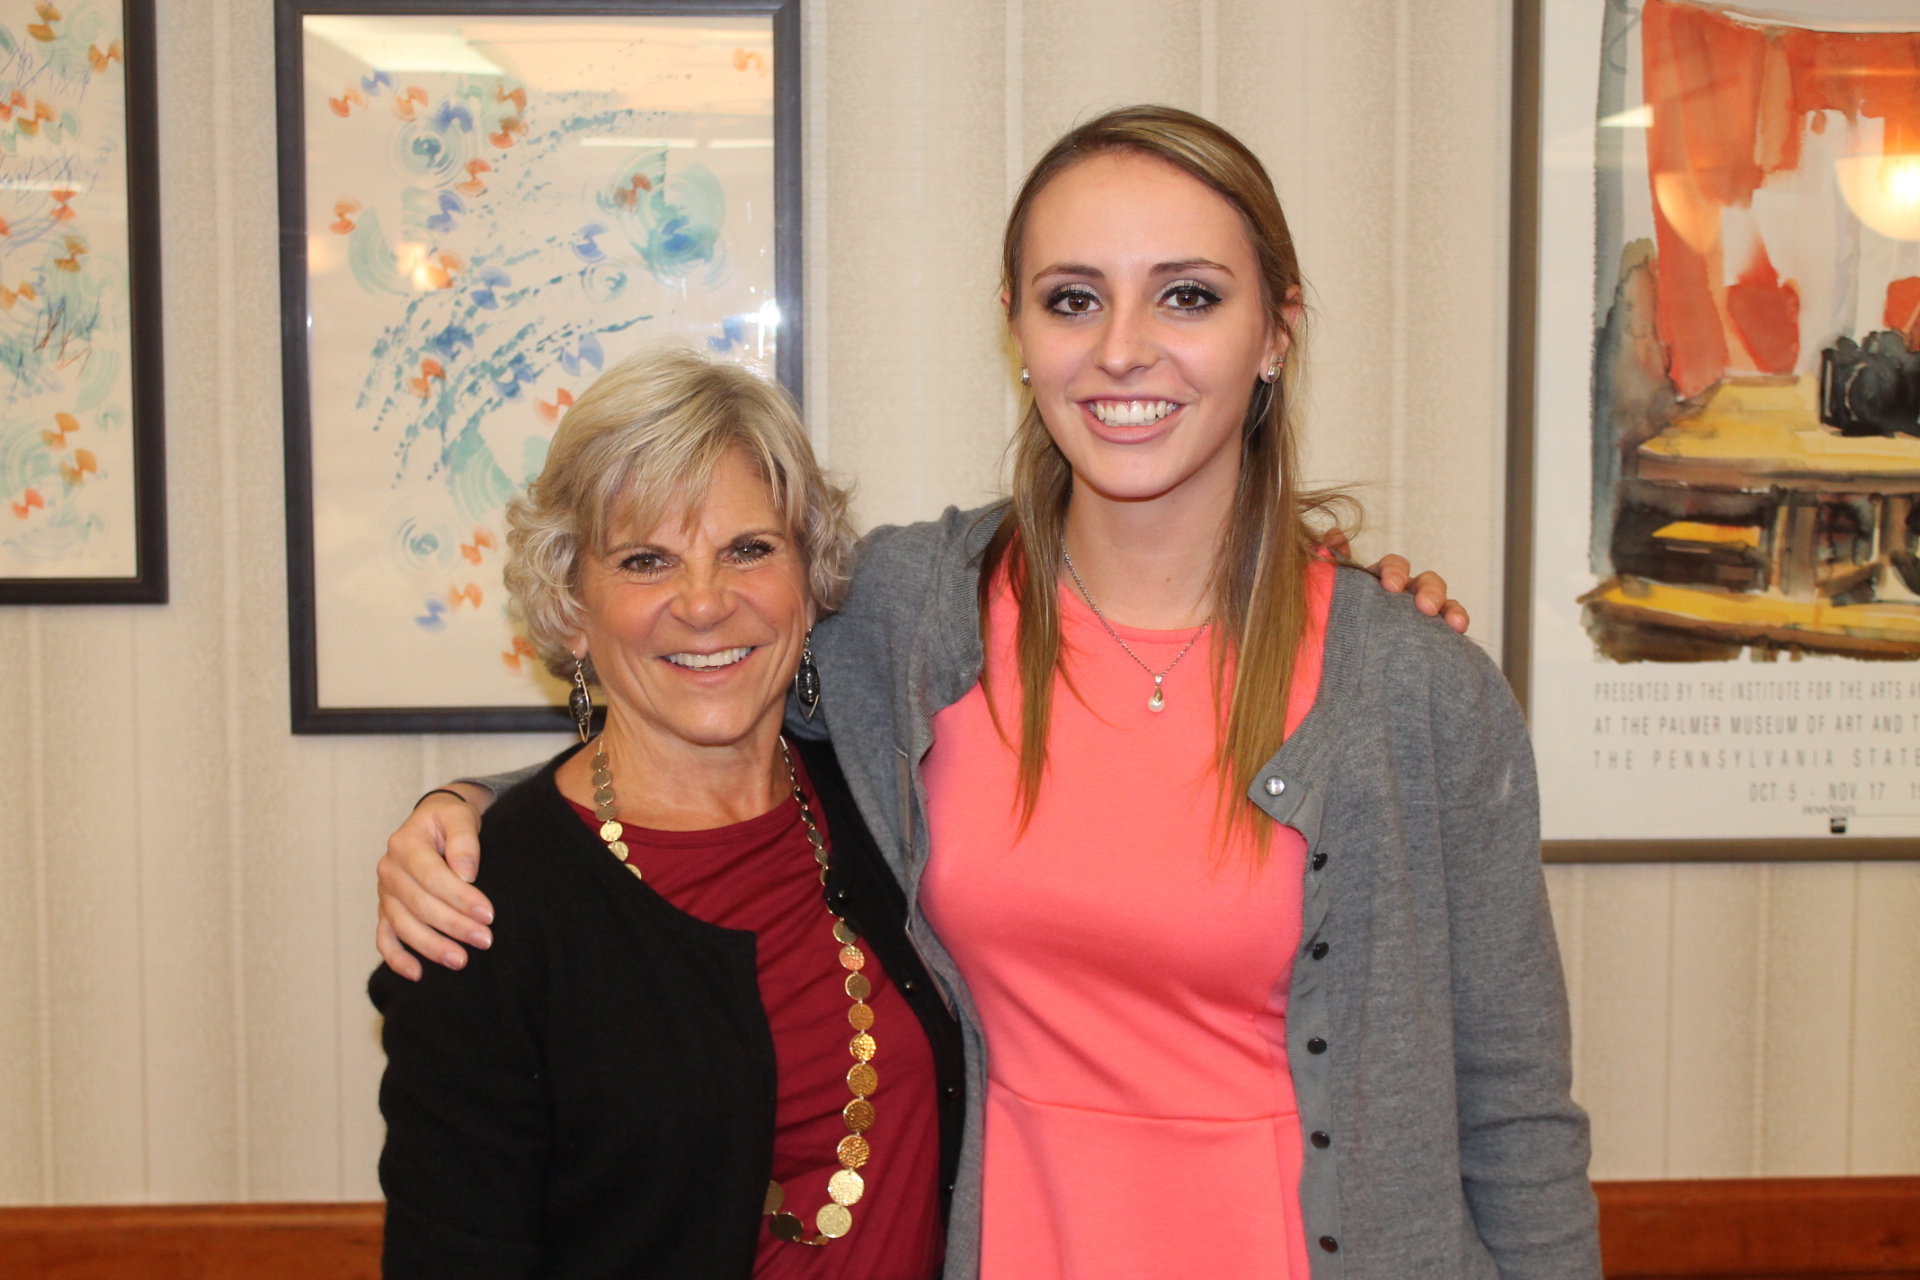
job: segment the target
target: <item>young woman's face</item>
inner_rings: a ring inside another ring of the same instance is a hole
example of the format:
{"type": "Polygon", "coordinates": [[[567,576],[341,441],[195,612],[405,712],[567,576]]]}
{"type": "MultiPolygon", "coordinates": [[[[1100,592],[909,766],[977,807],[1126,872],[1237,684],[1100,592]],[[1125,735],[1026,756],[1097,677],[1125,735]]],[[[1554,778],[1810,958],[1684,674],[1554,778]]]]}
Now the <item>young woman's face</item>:
{"type": "Polygon", "coordinates": [[[1255,382],[1285,353],[1285,338],[1268,325],[1255,251],[1239,213],[1227,200],[1185,172],[1157,158],[1122,151],[1095,156],[1059,174],[1038,194],[1030,209],[1021,252],[1020,304],[1009,316],[1042,420],[1081,484],[1110,499],[1135,501],[1159,498],[1205,478],[1231,486],[1239,465],[1241,431],[1255,382]]]}
{"type": "Polygon", "coordinates": [[[582,560],[577,595],[583,606],[583,626],[574,647],[590,655],[610,707],[626,731],[659,735],[697,746],[732,746],[784,712],[786,690],[798,664],[813,612],[802,554],[759,471],[735,450],[720,460],[703,502],[692,511],[670,509],[651,531],[614,527],[606,553],[582,560]]]}

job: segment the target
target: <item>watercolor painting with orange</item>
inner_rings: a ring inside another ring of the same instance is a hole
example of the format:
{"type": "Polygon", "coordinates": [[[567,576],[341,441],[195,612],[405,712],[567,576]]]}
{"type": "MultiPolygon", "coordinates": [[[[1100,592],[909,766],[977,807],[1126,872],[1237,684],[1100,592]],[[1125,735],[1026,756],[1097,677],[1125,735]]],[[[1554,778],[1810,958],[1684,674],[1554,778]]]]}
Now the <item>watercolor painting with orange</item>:
{"type": "Polygon", "coordinates": [[[306,14],[302,20],[307,323],[314,591],[315,680],[321,709],[532,707],[564,701],[565,691],[530,655],[501,583],[505,503],[541,470],[549,438],[575,399],[614,361],[660,343],[692,344],[772,374],[780,329],[774,292],[772,27],[766,16],[396,14],[306,14]]]}
{"type": "Polygon", "coordinates": [[[138,571],[132,414],[131,323],[125,110],[126,93],[121,5],[107,0],[0,0],[0,499],[0,579],[129,578],[138,571]]]}
{"type": "Polygon", "coordinates": [[[1835,3],[1761,7],[1685,0],[1609,6],[1598,120],[1591,567],[1597,584],[1581,595],[1586,628],[1603,656],[1619,661],[1683,662],[1821,654],[1868,660],[1920,658],[1920,19],[1888,22],[1884,5],[1835,3]]]}

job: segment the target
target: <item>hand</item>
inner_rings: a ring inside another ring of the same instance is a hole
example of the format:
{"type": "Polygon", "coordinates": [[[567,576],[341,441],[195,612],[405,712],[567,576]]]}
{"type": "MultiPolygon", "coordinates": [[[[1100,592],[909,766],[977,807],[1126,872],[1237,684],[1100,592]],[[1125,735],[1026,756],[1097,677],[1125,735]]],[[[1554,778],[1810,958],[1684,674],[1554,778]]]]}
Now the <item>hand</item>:
{"type": "MultiPolygon", "coordinates": [[[[1457,601],[1447,597],[1445,580],[1435,572],[1426,571],[1413,578],[1408,560],[1401,556],[1389,554],[1366,569],[1380,581],[1382,588],[1395,593],[1405,591],[1411,583],[1414,590],[1416,607],[1427,616],[1439,616],[1458,633],[1466,634],[1470,621],[1467,609],[1457,601]]],[[[1334,529],[1325,538],[1325,544],[1339,556],[1350,556],[1350,547],[1344,534],[1334,529]]]]}
{"type": "Polygon", "coordinates": [[[472,884],[478,873],[480,815],[492,797],[485,789],[454,782],[447,786],[465,799],[439,793],[427,795],[398,830],[389,837],[386,852],[378,864],[379,906],[376,946],[389,967],[400,976],[417,981],[424,972],[413,952],[455,970],[465,966],[468,956],[459,941],[486,950],[491,944],[492,905],[472,884]]]}

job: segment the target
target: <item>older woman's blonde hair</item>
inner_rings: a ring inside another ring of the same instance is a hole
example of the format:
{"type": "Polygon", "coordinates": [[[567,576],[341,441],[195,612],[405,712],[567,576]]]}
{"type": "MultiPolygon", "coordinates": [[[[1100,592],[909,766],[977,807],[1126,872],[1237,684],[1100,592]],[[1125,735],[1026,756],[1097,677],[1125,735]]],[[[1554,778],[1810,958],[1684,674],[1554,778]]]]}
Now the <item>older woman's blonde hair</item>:
{"type": "Polygon", "coordinates": [[[540,475],[507,505],[508,533],[504,580],[528,639],[551,672],[569,678],[575,663],[569,640],[579,632],[583,607],[576,593],[583,556],[605,547],[615,525],[650,531],[673,507],[700,505],[719,459],[736,448],[757,466],[803,557],[811,600],[822,614],[841,603],[851,571],[854,541],[847,513],[848,495],[821,472],[793,402],[782,387],[741,367],[682,349],[639,354],[609,368],[569,409],[556,431],[540,475]]]}

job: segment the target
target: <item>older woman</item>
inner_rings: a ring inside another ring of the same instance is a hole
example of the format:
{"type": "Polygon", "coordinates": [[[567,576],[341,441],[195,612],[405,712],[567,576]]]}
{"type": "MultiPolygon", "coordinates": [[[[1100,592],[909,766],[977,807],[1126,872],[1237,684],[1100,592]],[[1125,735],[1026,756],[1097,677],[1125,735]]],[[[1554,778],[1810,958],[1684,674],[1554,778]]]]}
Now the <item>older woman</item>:
{"type": "Polygon", "coordinates": [[[683,353],[633,359],[607,372],[565,417],[538,482],[511,506],[507,582],[532,640],[551,669],[571,681],[582,742],[500,797],[488,817],[480,882],[495,908],[494,945],[461,972],[436,968],[417,985],[382,968],[369,987],[385,1018],[387,1276],[927,1277],[939,1268],[945,1187],[959,1129],[958,1033],[902,933],[905,903],[860,819],[830,747],[781,737],[789,685],[818,697],[807,638],[814,619],[844,594],[850,546],[842,495],[822,478],[785,394],[746,371],[683,353]],[[592,737],[589,686],[605,691],[605,729],[592,737]]]}

